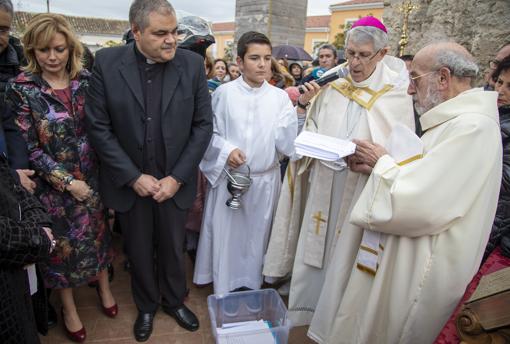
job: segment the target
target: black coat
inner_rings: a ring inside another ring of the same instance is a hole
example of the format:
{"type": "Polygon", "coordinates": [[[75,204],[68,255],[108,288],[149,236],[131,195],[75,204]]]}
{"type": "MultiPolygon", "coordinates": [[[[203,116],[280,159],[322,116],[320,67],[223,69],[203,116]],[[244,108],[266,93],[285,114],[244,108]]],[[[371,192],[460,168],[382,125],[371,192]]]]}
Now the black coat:
{"type": "MultiPolygon", "coordinates": [[[[100,174],[99,189],[105,205],[121,212],[129,210],[135,202],[136,194],[128,184],[133,181],[141,174],[143,158],[145,106],[137,59],[133,45],[129,44],[121,47],[106,48],[97,52],[94,66],[85,103],[86,122],[89,138],[100,159],[100,174]]],[[[165,152],[165,176],[171,175],[184,183],[173,198],[177,206],[183,209],[190,208],[196,196],[196,185],[197,167],[209,143],[212,133],[212,111],[202,57],[197,54],[178,48],[174,59],[167,64],[163,78],[161,127],[165,152]]]]}
{"type": "Polygon", "coordinates": [[[39,343],[29,290],[26,271],[24,266],[48,259],[51,244],[42,227],[49,226],[50,221],[45,211],[38,201],[21,187],[10,174],[5,156],[0,156],[0,343],[6,344],[11,343],[39,343]]]}
{"type": "Polygon", "coordinates": [[[5,152],[8,156],[9,165],[13,169],[28,169],[28,156],[26,144],[14,120],[15,115],[11,108],[5,103],[4,98],[6,85],[9,80],[17,76],[21,71],[21,66],[25,64],[25,60],[23,54],[21,45],[18,39],[10,37],[8,46],[0,55],[0,115],[2,124],[0,130],[0,140],[4,141],[7,149],[5,152]]]}
{"type": "Polygon", "coordinates": [[[510,257],[510,106],[504,106],[499,109],[500,115],[500,121],[503,149],[503,167],[502,180],[496,215],[493,225],[490,238],[485,252],[484,259],[498,246],[501,244],[502,252],[506,257],[510,257]]]}

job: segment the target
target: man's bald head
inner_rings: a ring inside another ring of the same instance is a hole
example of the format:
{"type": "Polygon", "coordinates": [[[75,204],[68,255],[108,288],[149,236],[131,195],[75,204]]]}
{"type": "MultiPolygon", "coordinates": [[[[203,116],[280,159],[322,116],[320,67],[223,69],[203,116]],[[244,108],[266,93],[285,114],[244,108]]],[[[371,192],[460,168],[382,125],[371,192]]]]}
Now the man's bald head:
{"type": "Polygon", "coordinates": [[[452,42],[444,42],[429,45],[420,50],[416,55],[411,65],[410,71],[411,81],[409,86],[408,93],[414,97],[416,111],[421,114],[447,100],[455,97],[459,94],[471,88],[479,70],[471,54],[464,48],[460,45],[452,42]]]}
{"type": "Polygon", "coordinates": [[[456,77],[459,81],[472,82],[476,79],[479,69],[472,55],[462,46],[453,42],[442,42],[429,45],[420,50],[416,55],[414,61],[430,71],[446,68],[450,71],[451,76],[456,77]]]}

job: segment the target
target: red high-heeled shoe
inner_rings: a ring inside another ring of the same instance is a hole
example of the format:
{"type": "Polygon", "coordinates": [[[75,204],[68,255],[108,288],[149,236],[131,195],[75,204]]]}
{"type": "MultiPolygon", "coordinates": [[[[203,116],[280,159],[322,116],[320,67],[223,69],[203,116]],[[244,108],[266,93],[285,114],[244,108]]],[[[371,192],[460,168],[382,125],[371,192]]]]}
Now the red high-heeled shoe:
{"type": "Polygon", "coordinates": [[[101,305],[102,310],[105,315],[111,318],[115,318],[117,316],[118,312],[118,305],[116,304],[110,307],[105,307],[102,303],[102,299],[100,293],[99,286],[97,286],[96,289],[101,305]]]}
{"type": "Polygon", "coordinates": [[[61,311],[62,321],[65,333],[70,340],[77,343],[81,343],[85,341],[86,337],[86,331],[84,327],[83,326],[80,330],[73,332],[71,332],[67,327],[65,323],[64,315],[63,311],[63,307],[62,306],[61,311]]]}

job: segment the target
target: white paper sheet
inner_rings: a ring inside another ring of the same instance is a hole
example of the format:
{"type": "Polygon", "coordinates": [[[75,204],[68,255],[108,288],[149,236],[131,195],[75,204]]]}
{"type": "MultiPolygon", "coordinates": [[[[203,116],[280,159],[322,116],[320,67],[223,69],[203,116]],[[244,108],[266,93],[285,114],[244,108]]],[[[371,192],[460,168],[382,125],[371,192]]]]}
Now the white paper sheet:
{"type": "Polygon", "coordinates": [[[304,131],[296,138],[295,143],[296,154],[326,161],[336,161],[352,154],[355,152],[356,146],[353,142],[332,137],[307,131],[304,131]]]}
{"type": "Polygon", "coordinates": [[[217,328],[218,340],[218,344],[275,344],[276,342],[274,337],[270,330],[268,323],[263,320],[250,321],[226,324],[221,328],[217,328]]]}
{"type": "Polygon", "coordinates": [[[30,294],[33,295],[37,292],[38,289],[37,284],[37,277],[36,273],[35,264],[33,264],[25,267],[28,277],[30,290],[30,294]]]}

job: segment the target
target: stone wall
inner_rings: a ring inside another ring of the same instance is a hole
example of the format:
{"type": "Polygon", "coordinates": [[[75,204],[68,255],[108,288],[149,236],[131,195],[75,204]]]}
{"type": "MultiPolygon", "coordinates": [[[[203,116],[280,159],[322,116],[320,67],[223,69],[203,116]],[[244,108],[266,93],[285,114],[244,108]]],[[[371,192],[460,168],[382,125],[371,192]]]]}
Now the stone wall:
{"type": "Polygon", "coordinates": [[[271,40],[274,46],[282,44],[290,44],[300,46],[304,46],[306,20],[307,0],[236,0],[236,26],[235,43],[242,34],[248,31],[258,31],[267,35],[271,40]]]}
{"type": "MultiPolygon", "coordinates": [[[[503,44],[510,42],[510,0],[413,0],[413,3],[418,5],[419,9],[413,11],[409,17],[409,44],[406,49],[405,54],[413,54],[426,44],[442,40],[453,40],[466,48],[475,56],[482,70],[486,68],[489,61],[503,44]]],[[[392,55],[398,53],[398,43],[400,39],[402,22],[402,14],[398,9],[404,0],[385,0],[385,7],[383,19],[388,28],[392,55]]]]}

